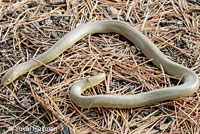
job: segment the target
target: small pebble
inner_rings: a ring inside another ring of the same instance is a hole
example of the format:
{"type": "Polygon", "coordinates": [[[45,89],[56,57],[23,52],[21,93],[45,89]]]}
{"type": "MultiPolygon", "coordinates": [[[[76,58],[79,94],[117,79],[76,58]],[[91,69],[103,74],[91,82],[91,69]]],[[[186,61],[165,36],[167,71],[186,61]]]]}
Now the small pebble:
{"type": "Polygon", "coordinates": [[[6,51],[8,50],[4,49],[0,51],[3,53],[8,52],[6,51]]]}
{"type": "Polygon", "coordinates": [[[164,131],[164,130],[168,128],[169,125],[167,124],[164,124],[160,125],[160,130],[164,131]]]}
{"type": "Polygon", "coordinates": [[[30,108],[31,106],[31,100],[26,98],[25,98],[22,103],[22,106],[26,108],[30,108]]]}
{"type": "Polygon", "coordinates": [[[144,111],[143,113],[145,116],[149,115],[149,112],[144,111]]]}
{"type": "Polygon", "coordinates": [[[31,33],[26,29],[25,28],[23,29],[22,29],[25,34],[31,33]]]}
{"type": "Polygon", "coordinates": [[[67,0],[50,0],[50,4],[64,4],[66,1],[67,0]]]}
{"type": "Polygon", "coordinates": [[[78,0],[71,0],[71,4],[74,5],[78,5],[78,0]]]}
{"type": "Polygon", "coordinates": [[[177,21],[178,26],[179,25],[182,25],[184,23],[181,21],[177,21]]]}
{"type": "Polygon", "coordinates": [[[10,14],[14,13],[15,10],[13,5],[12,5],[8,7],[7,8],[5,11],[5,13],[8,15],[12,15],[10,14]]]}
{"type": "Polygon", "coordinates": [[[62,131],[62,134],[69,134],[69,128],[65,126],[64,127],[62,131]]]}
{"type": "Polygon", "coordinates": [[[30,28],[33,29],[35,28],[35,26],[31,24],[30,23],[30,28]]]}
{"type": "Polygon", "coordinates": [[[52,32],[51,35],[51,37],[55,39],[59,37],[58,36],[57,32],[52,32]]]}
{"type": "Polygon", "coordinates": [[[117,18],[119,11],[115,8],[113,6],[109,6],[108,8],[107,6],[107,10],[109,14],[112,18],[117,18]]]}
{"type": "Polygon", "coordinates": [[[24,4],[24,8],[27,9],[30,7],[26,4],[25,6],[24,4]]]}

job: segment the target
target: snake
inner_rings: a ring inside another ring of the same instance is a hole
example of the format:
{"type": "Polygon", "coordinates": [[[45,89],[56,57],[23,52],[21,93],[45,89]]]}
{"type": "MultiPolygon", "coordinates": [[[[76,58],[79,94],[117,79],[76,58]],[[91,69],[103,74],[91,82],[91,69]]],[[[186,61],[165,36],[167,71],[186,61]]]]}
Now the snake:
{"type": "Polygon", "coordinates": [[[145,92],[129,95],[98,94],[98,95],[85,96],[81,94],[89,88],[90,88],[99,84],[106,79],[106,74],[105,72],[86,78],[80,80],[73,83],[70,90],[70,98],[77,106],[85,108],[101,107],[108,108],[135,108],[153,104],[168,100],[170,100],[181,97],[189,96],[197,91],[200,85],[198,76],[195,72],[190,69],[171,60],[161,52],[157,46],[149,39],[146,36],[126,22],[115,20],[103,20],[99,21],[90,22],[80,25],[74,29],[69,32],[59,40],[51,47],[46,51],[32,59],[17,65],[9,69],[3,77],[1,84],[5,86],[9,84],[20,76],[45,64],[55,59],[67,49],[69,48],[82,38],[90,34],[101,33],[117,33],[123,36],[133,43],[137,47],[141,50],[148,59],[150,59],[153,64],[159,68],[162,66],[165,72],[178,78],[182,79],[182,84],[174,86],[161,88],[145,92]]]}

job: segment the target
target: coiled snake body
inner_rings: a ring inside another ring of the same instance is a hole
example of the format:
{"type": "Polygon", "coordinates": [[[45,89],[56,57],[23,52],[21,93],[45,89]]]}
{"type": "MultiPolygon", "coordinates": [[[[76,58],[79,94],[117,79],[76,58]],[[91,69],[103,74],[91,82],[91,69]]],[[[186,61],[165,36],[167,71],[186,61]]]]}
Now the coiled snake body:
{"type": "Polygon", "coordinates": [[[153,59],[152,61],[159,69],[161,64],[167,73],[179,77],[183,77],[184,83],[180,85],[176,86],[158,89],[151,91],[137,94],[133,95],[101,95],[87,96],[83,96],[80,94],[87,89],[100,83],[105,79],[105,74],[103,73],[97,75],[89,78],[89,81],[85,79],[79,81],[73,85],[70,91],[70,96],[72,100],[76,105],[89,108],[92,107],[102,107],[125,108],[133,108],[151,104],[154,103],[172,99],[179,97],[191,95],[193,93],[199,88],[199,80],[197,75],[191,70],[168,59],[148,38],[138,31],[129,25],[123,22],[119,21],[95,21],[97,22],[92,22],[81,25],[67,34],[62,38],[58,42],[45,52],[34,59],[36,60],[30,60],[26,62],[20,64],[10,69],[5,75],[2,80],[2,84],[6,85],[12,82],[18,77],[23,74],[37,68],[42,65],[41,63],[45,64],[53,60],[83,37],[89,34],[100,33],[107,33],[111,32],[118,33],[122,35],[139,47],[142,51],[149,59],[153,59]]]}

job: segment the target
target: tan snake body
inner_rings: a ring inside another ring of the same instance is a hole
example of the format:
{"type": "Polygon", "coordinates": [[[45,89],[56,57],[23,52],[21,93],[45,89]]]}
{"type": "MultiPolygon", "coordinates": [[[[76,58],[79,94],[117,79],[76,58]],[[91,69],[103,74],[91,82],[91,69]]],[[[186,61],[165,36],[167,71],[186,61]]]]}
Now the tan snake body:
{"type": "Polygon", "coordinates": [[[139,107],[162,101],[190,95],[196,91],[199,87],[200,82],[197,75],[191,70],[168,59],[148,38],[134,28],[127,24],[123,22],[119,21],[95,21],[97,22],[92,22],[81,25],[73,30],[67,34],[62,38],[48,50],[42,54],[35,58],[35,60],[31,60],[20,64],[10,69],[5,75],[2,80],[2,84],[6,85],[13,81],[18,77],[23,74],[37,68],[42,65],[41,63],[45,64],[53,60],[74,44],[79,40],[89,34],[100,33],[107,33],[111,32],[118,33],[122,35],[139,47],[142,51],[149,59],[153,59],[152,61],[159,69],[161,64],[165,71],[169,74],[179,77],[183,77],[184,83],[177,86],[158,89],[151,91],[137,94],[133,95],[102,95],[86,96],[82,96],[81,93],[87,89],[98,84],[106,78],[104,73],[88,78],[90,82],[86,79],[79,81],[73,85],[70,92],[70,96],[73,102],[77,105],[83,107],[102,107],[125,108],[130,108],[139,107]]]}

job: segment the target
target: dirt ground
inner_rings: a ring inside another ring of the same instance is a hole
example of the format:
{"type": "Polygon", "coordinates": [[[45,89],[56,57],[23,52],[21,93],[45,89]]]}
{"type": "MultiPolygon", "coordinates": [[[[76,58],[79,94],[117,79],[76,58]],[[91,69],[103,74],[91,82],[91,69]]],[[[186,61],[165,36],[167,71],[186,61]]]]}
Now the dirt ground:
{"type": "MultiPolygon", "coordinates": [[[[180,84],[180,79],[165,73],[165,71],[158,68],[153,65],[134,44],[118,34],[111,33],[109,34],[101,34],[89,35],[80,40],[72,47],[67,50],[55,60],[23,75],[7,86],[0,86],[0,133],[7,134],[16,133],[46,133],[57,134],[61,133],[66,134],[70,133],[83,134],[171,134],[200,134],[200,89],[190,96],[162,102],[153,105],[136,108],[127,109],[111,108],[96,108],[84,109],[79,107],[72,103],[69,96],[69,91],[72,85],[78,80],[104,71],[107,75],[106,80],[92,89],[85,91],[83,95],[106,94],[133,94],[155,90],[159,88],[172,86],[180,84]]],[[[93,0],[49,0],[1,0],[0,6],[0,80],[8,69],[21,63],[27,61],[44,52],[71,30],[82,24],[99,20],[118,20],[126,22],[140,31],[148,37],[168,58],[193,70],[200,76],[200,2],[197,0],[137,0],[133,1],[125,0],[101,0],[97,1],[93,0]]]]}

